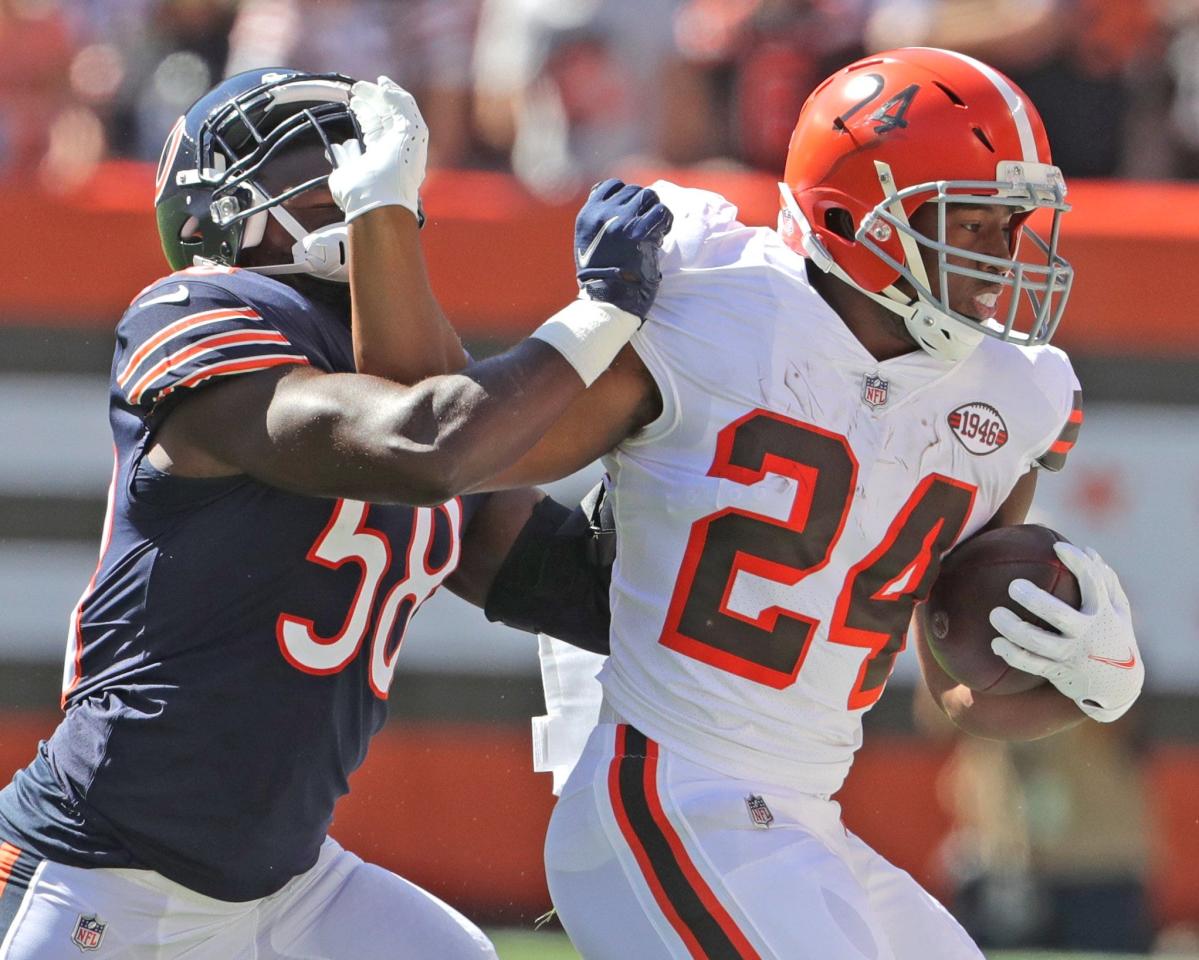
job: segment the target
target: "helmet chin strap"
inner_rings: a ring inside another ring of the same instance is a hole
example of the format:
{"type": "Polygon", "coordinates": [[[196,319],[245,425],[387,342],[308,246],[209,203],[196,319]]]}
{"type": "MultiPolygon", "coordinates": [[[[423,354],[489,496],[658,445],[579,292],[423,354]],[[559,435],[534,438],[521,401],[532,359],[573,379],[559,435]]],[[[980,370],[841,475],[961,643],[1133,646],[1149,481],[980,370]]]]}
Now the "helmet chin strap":
{"type": "MultiPolygon", "coordinates": [[[[296,241],[291,248],[292,262],[244,268],[266,275],[308,274],[329,281],[348,283],[348,227],[344,221],[308,232],[297,219],[278,203],[250,217],[246,223],[242,248],[247,249],[258,245],[264,237],[267,217],[273,217],[296,241]]],[[[248,184],[257,202],[263,202],[268,198],[255,185],[248,184]]]]}
{"type": "MultiPolygon", "coordinates": [[[[778,182],[783,205],[779,221],[779,232],[785,236],[793,236],[798,230],[801,247],[807,257],[822,271],[836,277],[857,291],[902,319],[909,333],[920,347],[933,357],[949,362],[957,362],[971,354],[985,336],[980,332],[967,329],[958,321],[920,296],[909,297],[892,284],[879,293],[861,287],[836,263],[800,208],[790,187],[786,183],[778,182]]],[[[920,282],[929,289],[926,272],[915,241],[906,231],[900,231],[900,238],[909,267],[920,282]]],[[[896,192],[888,164],[876,162],[884,192],[890,198],[894,198],[896,192]]],[[[906,225],[908,220],[900,202],[892,199],[888,203],[890,213],[906,225]]]]}

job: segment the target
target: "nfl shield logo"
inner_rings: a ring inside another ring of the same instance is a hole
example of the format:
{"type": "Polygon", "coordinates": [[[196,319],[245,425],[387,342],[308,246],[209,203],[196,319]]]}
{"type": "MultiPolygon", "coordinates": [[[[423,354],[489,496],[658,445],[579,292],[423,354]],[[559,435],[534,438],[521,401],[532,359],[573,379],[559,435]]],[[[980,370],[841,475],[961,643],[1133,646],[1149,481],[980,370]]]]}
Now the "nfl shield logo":
{"type": "Polygon", "coordinates": [[[874,408],[880,407],[886,403],[888,398],[888,382],[877,375],[873,376],[868,375],[865,379],[862,397],[865,403],[874,408]]]}
{"type": "Polygon", "coordinates": [[[106,923],[99,920],[96,914],[91,915],[80,915],[77,920],[72,937],[72,942],[76,944],[81,951],[97,950],[100,946],[106,927],[106,923]]]}
{"type": "Polygon", "coordinates": [[[744,798],[751,821],[756,825],[765,828],[770,826],[774,819],[773,815],[763,798],[757,795],[751,795],[744,798]]]}

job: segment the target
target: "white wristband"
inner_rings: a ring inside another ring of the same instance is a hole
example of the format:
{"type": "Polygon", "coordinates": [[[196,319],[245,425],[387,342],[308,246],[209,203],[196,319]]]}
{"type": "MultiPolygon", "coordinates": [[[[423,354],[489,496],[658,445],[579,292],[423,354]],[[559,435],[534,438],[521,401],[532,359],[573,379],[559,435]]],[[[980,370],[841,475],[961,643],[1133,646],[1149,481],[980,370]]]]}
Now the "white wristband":
{"type": "Polygon", "coordinates": [[[575,369],[588,387],[604,372],[641,325],[641,319],[607,302],[577,299],[545,322],[530,335],[556,348],[575,369]]]}

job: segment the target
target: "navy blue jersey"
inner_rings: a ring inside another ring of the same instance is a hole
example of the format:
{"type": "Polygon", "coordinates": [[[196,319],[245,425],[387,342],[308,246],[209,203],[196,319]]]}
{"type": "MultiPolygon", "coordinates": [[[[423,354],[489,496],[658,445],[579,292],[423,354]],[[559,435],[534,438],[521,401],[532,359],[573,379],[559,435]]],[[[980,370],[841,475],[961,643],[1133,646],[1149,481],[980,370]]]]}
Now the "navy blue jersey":
{"type": "Polygon", "coordinates": [[[118,325],[110,408],[116,461],[99,567],[72,618],[64,680],[65,718],[35,759],[0,795],[0,837],[51,859],[78,865],[148,867],[200,893],[231,901],[267,896],[315,862],[336,802],[385,717],[387,692],[400,642],[412,613],[458,565],[461,532],[476,499],[455,500],[436,508],[408,508],[296,495],[241,476],[213,479],[174,478],[155,469],[145,458],[156,425],[181,395],[206,383],[283,364],[306,364],[330,372],[354,370],[348,321],[275,280],[245,271],[187,270],[164,279],[140,294],[118,325]]]}

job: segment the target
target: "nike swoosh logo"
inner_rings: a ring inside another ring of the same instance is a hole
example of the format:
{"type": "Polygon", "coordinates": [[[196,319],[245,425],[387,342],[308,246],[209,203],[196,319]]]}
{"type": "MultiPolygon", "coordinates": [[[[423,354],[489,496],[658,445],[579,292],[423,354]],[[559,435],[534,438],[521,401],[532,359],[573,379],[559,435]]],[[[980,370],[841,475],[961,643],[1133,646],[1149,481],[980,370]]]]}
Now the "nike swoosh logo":
{"type": "Polygon", "coordinates": [[[183,284],[179,284],[177,288],[173,291],[168,292],[138,303],[138,307],[145,307],[156,304],[168,303],[173,304],[184,303],[188,300],[190,295],[187,287],[183,284]]]}
{"type": "Polygon", "coordinates": [[[598,232],[584,251],[579,251],[578,256],[578,264],[580,268],[584,268],[588,266],[589,262],[597,247],[609,227],[620,218],[618,215],[611,218],[603,224],[598,232]]]}
{"type": "Polygon", "coordinates": [[[1135,654],[1131,654],[1126,660],[1119,660],[1092,655],[1090,654],[1088,658],[1094,661],[1106,664],[1122,669],[1131,669],[1135,667],[1137,663],[1135,654]]]}

